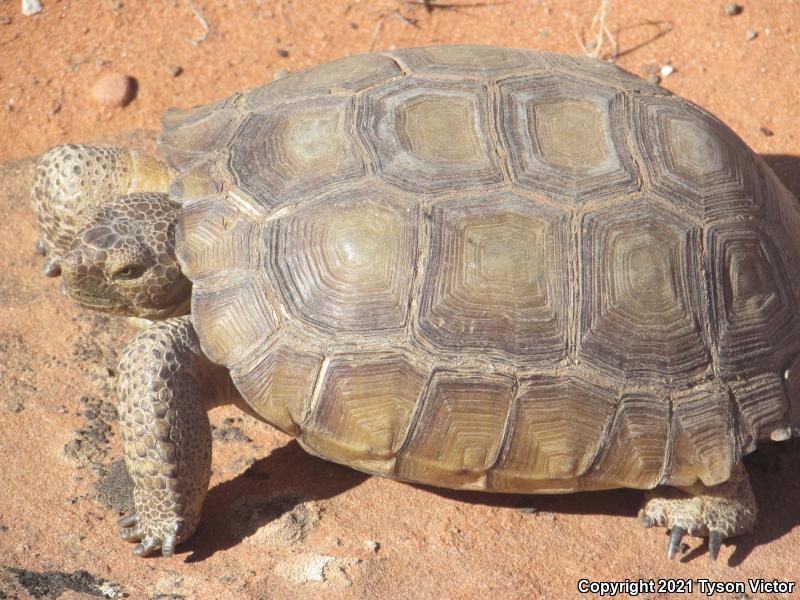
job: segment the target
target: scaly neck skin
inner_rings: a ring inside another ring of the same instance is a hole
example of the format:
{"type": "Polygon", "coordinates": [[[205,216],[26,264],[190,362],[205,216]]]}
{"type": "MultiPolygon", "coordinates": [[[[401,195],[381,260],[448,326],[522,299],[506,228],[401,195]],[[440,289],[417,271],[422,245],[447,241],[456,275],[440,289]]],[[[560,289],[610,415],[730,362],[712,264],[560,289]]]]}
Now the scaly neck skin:
{"type": "Polygon", "coordinates": [[[181,272],[175,253],[175,232],[180,206],[163,193],[138,193],[121,197],[95,210],[77,233],[61,263],[65,287],[71,298],[86,308],[122,315],[159,320],[188,313],[191,294],[191,283],[181,272]]]}

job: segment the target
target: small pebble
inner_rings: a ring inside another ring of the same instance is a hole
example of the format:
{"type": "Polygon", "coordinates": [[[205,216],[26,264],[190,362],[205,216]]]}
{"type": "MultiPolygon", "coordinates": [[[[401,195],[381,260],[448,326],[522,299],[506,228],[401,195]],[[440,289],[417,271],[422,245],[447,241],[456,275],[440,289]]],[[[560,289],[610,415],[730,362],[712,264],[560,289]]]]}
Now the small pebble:
{"type": "Polygon", "coordinates": [[[746,32],[746,37],[747,41],[751,41],[757,38],[758,37],[758,33],[759,32],[750,30],[746,32]]]}
{"type": "Polygon", "coordinates": [[[767,137],[771,137],[774,136],[774,131],[766,127],[760,127],[760,131],[763,135],[767,137]]]}
{"type": "Polygon", "coordinates": [[[741,14],[744,8],[740,5],[735,3],[729,3],[725,5],[725,14],[728,16],[735,16],[741,14]]]}
{"type": "Polygon", "coordinates": [[[22,11],[25,16],[31,16],[40,12],[41,12],[42,8],[41,3],[37,0],[22,0],[22,11]]]}
{"type": "Polygon", "coordinates": [[[122,107],[127,105],[135,98],[137,90],[137,84],[136,80],[126,75],[119,73],[110,73],[101,77],[96,83],[92,89],[92,95],[95,100],[101,104],[109,106],[117,106],[122,107]]]}
{"type": "Polygon", "coordinates": [[[668,64],[661,67],[661,68],[659,73],[661,78],[665,78],[669,76],[675,72],[675,68],[668,64]]]}
{"type": "Polygon", "coordinates": [[[660,84],[661,78],[659,74],[657,73],[652,73],[647,77],[647,81],[652,84],[656,85],[660,84]]]}
{"type": "Polygon", "coordinates": [[[289,56],[289,51],[285,49],[280,48],[276,50],[276,54],[281,57],[285,58],[289,56]]]}
{"type": "Polygon", "coordinates": [[[380,548],[381,547],[379,542],[374,540],[367,540],[365,543],[369,549],[373,550],[372,551],[377,553],[380,548]]]}
{"type": "Polygon", "coordinates": [[[172,77],[176,77],[180,76],[183,72],[183,70],[182,66],[178,65],[172,65],[169,67],[169,71],[172,76],[172,77]]]}
{"type": "Polygon", "coordinates": [[[4,17],[0,18],[0,25],[8,25],[12,23],[13,22],[11,18],[9,17],[4,17]]]}

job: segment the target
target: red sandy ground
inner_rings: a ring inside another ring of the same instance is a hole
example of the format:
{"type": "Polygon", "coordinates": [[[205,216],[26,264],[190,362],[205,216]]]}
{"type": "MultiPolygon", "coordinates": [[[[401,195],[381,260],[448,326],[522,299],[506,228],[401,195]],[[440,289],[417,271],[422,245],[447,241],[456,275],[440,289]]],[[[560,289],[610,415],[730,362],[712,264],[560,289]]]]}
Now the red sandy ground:
{"type": "MultiPolygon", "coordinates": [[[[438,0],[430,12],[419,3],[396,0],[246,1],[42,0],[44,11],[30,18],[22,15],[18,1],[0,1],[0,162],[15,161],[0,170],[0,434],[0,598],[40,596],[77,598],[95,588],[64,585],[80,578],[44,574],[82,571],[114,583],[134,599],[173,594],[188,598],[578,598],[578,579],[609,580],[669,577],[737,581],[752,577],[800,580],[800,453],[774,450],[750,467],[762,513],[759,531],[723,547],[719,562],[710,563],[699,540],[689,540],[690,550],[679,562],[665,560],[665,534],[641,529],[633,519],[642,494],[630,491],[551,497],[515,498],[441,492],[363,476],[308,456],[281,434],[247,419],[237,425],[252,441],[216,442],[215,471],[202,530],[174,559],[134,559],[129,546],[115,537],[114,512],[98,502],[92,485],[119,452],[118,435],[79,451],[87,468],[62,448],[95,418],[80,415],[82,395],[110,401],[109,379],[115,352],[132,333],[122,324],[95,319],[73,307],[58,291],[58,282],[39,277],[40,260],[31,253],[36,231],[27,207],[30,158],[56,143],[107,140],[152,145],[152,135],[119,135],[137,129],[157,130],[162,109],[204,103],[271,80],[280,69],[299,70],[340,56],[394,47],[446,43],[482,43],[577,53],[580,32],[589,28],[598,2],[573,0],[438,0]],[[98,77],[115,70],[138,79],[138,97],[126,108],[100,108],[90,96],[98,77]],[[229,507],[246,495],[270,506],[267,517],[249,529],[229,507]],[[303,497],[302,505],[268,500],[271,495],[291,491],[303,497]],[[266,536],[256,526],[281,515],[277,533],[266,536]],[[534,516],[516,509],[525,505],[540,509],[534,516]],[[205,38],[201,18],[210,26],[205,38]]],[[[646,77],[649,66],[670,64],[676,69],[662,84],[716,113],[767,160],[796,195],[800,192],[800,2],[789,0],[742,1],[743,13],[726,17],[723,1],[611,1],[606,23],[619,45],[618,65],[646,77]]],[[[235,411],[216,410],[211,421],[218,426],[235,411]]],[[[772,598],[768,595],[720,594],[724,598],[772,598]]]]}

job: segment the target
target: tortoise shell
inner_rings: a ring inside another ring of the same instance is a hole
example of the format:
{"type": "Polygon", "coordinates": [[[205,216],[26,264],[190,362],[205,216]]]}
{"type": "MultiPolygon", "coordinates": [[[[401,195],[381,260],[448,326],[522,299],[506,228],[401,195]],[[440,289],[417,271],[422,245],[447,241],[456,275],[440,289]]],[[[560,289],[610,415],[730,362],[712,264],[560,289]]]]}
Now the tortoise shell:
{"type": "Polygon", "coordinates": [[[762,439],[786,440],[800,427],[800,207],[761,159],[718,119],[693,104],[602,61],[493,47],[452,46],[374,53],[335,61],[208,106],[165,113],[160,143],[169,163],[180,172],[170,191],[185,202],[177,234],[180,264],[193,283],[192,317],[207,357],[229,368],[236,386],[255,413],[296,438],[311,453],[367,472],[438,486],[508,492],[550,492],[724,482],[735,464],[762,439]]]}

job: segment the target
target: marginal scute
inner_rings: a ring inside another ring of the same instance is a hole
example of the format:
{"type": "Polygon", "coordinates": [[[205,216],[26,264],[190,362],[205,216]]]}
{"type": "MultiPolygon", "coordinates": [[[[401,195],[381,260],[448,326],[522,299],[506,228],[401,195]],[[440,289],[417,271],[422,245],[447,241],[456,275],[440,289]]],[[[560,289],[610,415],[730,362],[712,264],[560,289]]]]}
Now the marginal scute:
{"type": "Polygon", "coordinates": [[[488,100],[486,88],[476,83],[460,82],[434,82],[407,78],[366,93],[358,127],[379,177],[411,193],[426,193],[452,191],[462,192],[468,189],[483,188],[502,181],[502,175],[496,160],[493,143],[489,134],[486,120],[488,100]]]}
{"type": "Polygon", "coordinates": [[[172,181],[168,188],[170,196],[180,202],[215,195],[222,191],[222,184],[215,172],[216,160],[210,159],[197,161],[177,175],[172,181]]]}
{"type": "Polygon", "coordinates": [[[618,67],[610,62],[585,56],[569,55],[561,53],[539,53],[550,72],[558,76],[568,73],[580,77],[585,80],[633,93],[639,93],[643,92],[649,95],[672,95],[669,91],[658,85],[652,84],[641,78],[618,67]]]}
{"type": "Polygon", "coordinates": [[[586,202],[618,197],[638,190],[640,185],[638,174],[627,148],[624,97],[617,89],[605,87],[563,74],[557,75],[547,74],[522,77],[501,82],[497,125],[512,177],[522,187],[556,200],[579,205],[586,202]]]}
{"type": "Polygon", "coordinates": [[[688,380],[706,370],[710,366],[711,356],[703,331],[704,314],[701,310],[702,289],[695,258],[701,255],[698,228],[644,198],[589,214],[584,218],[582,230],[583,244],[582,255],[593,260],[584,260],[579,355],[589,365],[613,376],[648,382],[655,380],[688,380]]]}
{"type": "Polygon", "coordinates": [[[542,54],[529,51],[495,47],[470,45],[448,45],[406,49],[392,51],[392,55],[397,57],[417,75],[423,75],[433,77],[439,76],[450,79],[473,78],[488,80],[497,79],[517,71],[523,70],[543,69],[545,62],[542,54]]]}
{"type": "Polygon", "coordinates": [[[790,436],[788,404],[781,376],[776,373],[766,373],[744,379],[733,380],[729,384],[739,413],[738,428],[739,443],[743,453],[755,450],[756,442],[764,440],[782,441],[790,436]]]}
{"type": "Polygon", "coordinates": [[[606,436],[606,447],[602,455],[597,461],[590,475],[590,479],[624,487],[643,489],[651,489],[660,482],[669,440],[669,403],[665,392],[657,392],[646,390],[624,392],[618,403],[612,424],[606,436]]]}
{"type": "Polygon", "coordinates": [[[730,390],[713,383],[699,385],[674,393],[672,398],[671,455],[669,462],[671,470],[665,483],[677,486],[690,486],[699,479],[706,486],[717,485],[729,479],[733,465],[741,458],[736,446],[730,390]]]}
{"type": "Polygon", "coordinates": [[[332,358],[322,381],[319,400],[303,426],[302,443],[318,455],[335,457],[337,461],[369,472],[386,475],[391,474],[395,464],[395,455],[406,438],[411,418],[427,378],[427,373],[413,364],[403,355],[395,352],[355,354],[332,358]]]}
{"type": "Polygon", "coordinates": [[[712,320],[712,331],[718,346],[718,361],[722,373],[729,376],[755,375],[769,366],[776,371],[782,367],[791,355],[800,350],[800,319],[792,292],[790,273],[794,267],[783,262],[789,247],[778,247],[773,240],[773,234],[750,222],[738,222],[711,225],[707,234],[707,251],[706,264],[715,316],[712,320]]]}
{"type": "Polygon", "coordinates": [[[432,211],[430,249],[418,310],[418,334],[439,350],[462,353],[466,347],[484,352],[500,352],[532,364],[554,364],[566,356],[568,339],[568,300],[570,296],[570,280],[569,217],[559,210],[537,205],[512,193],[501,193],[475,197],[464,197],[435,204],[432,211]]]}
{"type": "Polygon", "coordinates": [[[353,114],[352,98],[329,97],[307,102],[299,106],[281,107],[249,115],[237,132],[236,139],[230,150],[229,167],[236,184],[246,193],[269,209],[294,201],[305,193],[333,185],[338,182],[354,180],[365,173],[365,168],[350,131],[353,114]]]}
{"type": "Polygon", "coordinates": [[[265,229],[265,267],[287,310],[319,331],[335,336],[337,332],[367,332],[371,335],[403,329],[407,319],[409,297],[417,251],[417,206],[406,200],[401,200],[392,192],[382,190],[373,185],[358,185],[334,191],[282,218],[276,219],[265,229]]]}
{"type": "Polygon", "coordinates": [[[308,401],[311,397],[315,383],[323,358],[320,354],[295,348],[278,339],[275,343],[268,342],[257,347],[250,356],[231,368],[232,379],[248,405],[263,419],[290,435],[298,435],[306,415],[308,401]]]}
{"type": "Polygon", "coordinates": [[[176,232],[176,247],[182,270],[186,276],[197,282],[229,270],[241,271],[255,269],[259,264],[259,240],[257,234],[257,224],[252,215],[236,209],[235,205],[217,196],[209,197],[185,202],[182,207],[176,232]]]}
{"type": "Polygon", "coordinates": [[[198,159],[202,159],[228,145],[236,129],[236,124],[241,117],[236,107],[241,95],[237,94],[225,100],[187,110],[168,109],[161,116],[162,129],[158,141],[160,149],[171,166],[182,170],[198,159]]]}
{"type": "Polygon", "coordinates": [[[237,364],[262,342],[269,339],[276,330],[280,322],[280,317],[266,293],[268,286],[261,276],[249,274],[236,278],[230,272],[224,282],[209,281],[204,284],[194,286],[192,294],[192,319],[204,352],[212,362],[226,366],[237,364]]]}
{"type": "Polygon", "coordinates": [[[506,376],[482,374],[461,374],[437,372],[428,386],[421,411],[409,439],[398,456],[397,476],[403,479],[455,488],[484,489],[486,485],[486,471],[495,463],[502,442],[504,429],[514,392],[514,380],[506,376]]]}
{"type": "Polygon", "coordinates": [[[521,382],[510,422],[511,432],[501,458],[490,474],[489,489],[522,493],[571,491],[580,488],[578,478],[588,470],[603,442],[603,434],[613,413],[617,394],[614,390],[589,381],[578,374],[563,374],[556,376],[535,376],[521,382]]]}
{"type": "Polygon", "coordinates": [[[364,55],[347,57],[304,71],[290,74],[284,78],[258,88],[245,95],[244,102],[249,109],[257,111],[279,104],[296,102],[301,99],[311,99],[336,94],[350,94],[403,75],[403,71],[392,58],[378,54],[364,55]]]}
{"type": "Polygon", "coordinates": [[[790,425],[792,429],[793,435],[800,435],[800,353],[790,361],[788,366],[783,373],[784,384],[789,406],[789,415],[790,425]]]}
{"type": "Polygon", "coordinates": [[[686,100],[677,97],[632,95],[629,104],[629,119],[636,124],[632,131],[636,145],[643,158],[642,165],[651,179],[655,190],[678,207],[702,219],[761,214],[763,207],[762,183],[750,149],[726,126],[713,116],[700,110],[686,100]]]}

